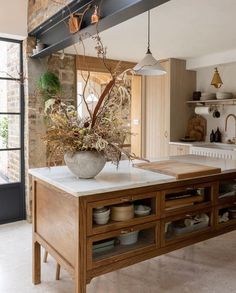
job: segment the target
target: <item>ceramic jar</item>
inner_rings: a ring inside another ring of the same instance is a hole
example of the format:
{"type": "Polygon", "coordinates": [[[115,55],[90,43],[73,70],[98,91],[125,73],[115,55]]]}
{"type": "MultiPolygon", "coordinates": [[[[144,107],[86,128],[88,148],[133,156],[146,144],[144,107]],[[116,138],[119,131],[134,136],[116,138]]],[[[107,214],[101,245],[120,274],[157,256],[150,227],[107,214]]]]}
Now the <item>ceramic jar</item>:
{"type": "Polygon", "coordinates": [[[115,206],[112,206],[111,209],[111,219],[114,221],[126,221],[131,219],[134,218],[134,205],[131,203],[126,203],[115,206]]]}

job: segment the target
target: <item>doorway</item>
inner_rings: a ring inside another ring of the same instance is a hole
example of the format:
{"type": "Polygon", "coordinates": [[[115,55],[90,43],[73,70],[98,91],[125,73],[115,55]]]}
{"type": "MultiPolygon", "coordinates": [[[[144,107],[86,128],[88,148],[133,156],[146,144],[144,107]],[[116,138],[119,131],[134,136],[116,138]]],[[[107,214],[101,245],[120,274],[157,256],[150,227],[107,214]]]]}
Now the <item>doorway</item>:
{"type": "Polygon", "coordinates": [[[19,220],[25,219],[25,190],[24,157],[24,101],[23,68],[23,54],[22,41],[0,38],[0,224],[11,222],[19,220]]]}

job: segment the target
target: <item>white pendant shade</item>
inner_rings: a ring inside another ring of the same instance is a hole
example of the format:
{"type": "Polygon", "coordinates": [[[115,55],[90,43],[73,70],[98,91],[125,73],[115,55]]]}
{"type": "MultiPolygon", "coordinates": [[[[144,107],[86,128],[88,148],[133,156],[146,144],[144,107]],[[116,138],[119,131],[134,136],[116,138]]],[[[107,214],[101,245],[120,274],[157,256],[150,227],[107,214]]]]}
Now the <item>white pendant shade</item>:
{"type": "Polygon", "coordinates": [[[151,52],[149,53],[148,51],[145,56],[133,69],[137,74],[144,75],[161,75],[166,74],[166,71],[157,60],[153,57],[151,52]]]}
{"type": "Polygon", "coordinates": [[[150,49],[150,9],[148,12],[148,37],[147,52],[145,56],[133,69],[137,74],[150,76],[150,75],[154,76],[157,75],[161,75],[166,74],[166,71],[157,60],[153,57],[151,52],[150,49]]]}

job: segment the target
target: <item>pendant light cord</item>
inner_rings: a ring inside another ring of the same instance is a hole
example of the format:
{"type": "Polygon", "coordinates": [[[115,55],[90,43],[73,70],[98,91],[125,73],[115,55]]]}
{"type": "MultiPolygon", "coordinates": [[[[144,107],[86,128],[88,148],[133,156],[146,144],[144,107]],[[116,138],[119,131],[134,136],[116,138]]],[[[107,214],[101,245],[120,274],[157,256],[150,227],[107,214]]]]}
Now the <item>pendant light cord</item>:
{"type": "Polygon", "coordinates": [[[148,41],[147,54],[151,54],[150,47],[150,10],[148,10],[148,41]]]}

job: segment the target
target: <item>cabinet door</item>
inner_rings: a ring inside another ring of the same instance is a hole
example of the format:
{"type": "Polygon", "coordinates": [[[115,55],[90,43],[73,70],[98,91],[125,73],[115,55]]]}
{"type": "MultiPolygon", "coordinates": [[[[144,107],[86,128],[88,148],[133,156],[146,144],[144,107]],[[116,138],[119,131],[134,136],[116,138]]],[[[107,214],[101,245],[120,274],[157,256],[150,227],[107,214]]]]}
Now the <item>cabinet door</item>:
{"type": "Polygon", "coordinates": [[[169,155],[172,156],[182,155],[186,155],[190,153],[190,146],[186,145],[187,146],[183,145],[170,144],[169,147],[169,155]]]}
{"type": "Polygon", "coordinates": [[[125,229],[112,231],[108,233],[98,235],[88,238],[87,247],[87,265],[89,269],[95,268],[97,267],[111,265],[112,263],[133,257],[139,254],[144,254],[149,252],[155,250],[160,247],[160,243],[161,239],[160,234],[160,222],[158,221],[135,226],[132,226],[125,229]]]}
{"type": "Polygon", "coordinates": [[[142,142],[142,134],[141,136],[142,128],[142,77],[140,76],[133,76],[132,78],[131,93],[131,133],[133,134],[131,137],[131,152],[135,154],[137,156],[142,156],[142,148],[141,150],[142,142]]]}
{"type": "Polygon", "coordinates": [[[170,139],[170,100],[169,77],[169,61],[162,62],[162,66],[167,70],[167,74],[159,76],[148,76],[145,80],[146,84],[145,88],[146,105],[146,156],[152,158],[159,157],[168,156],[169,148],[168,144],[170,139]]]}

